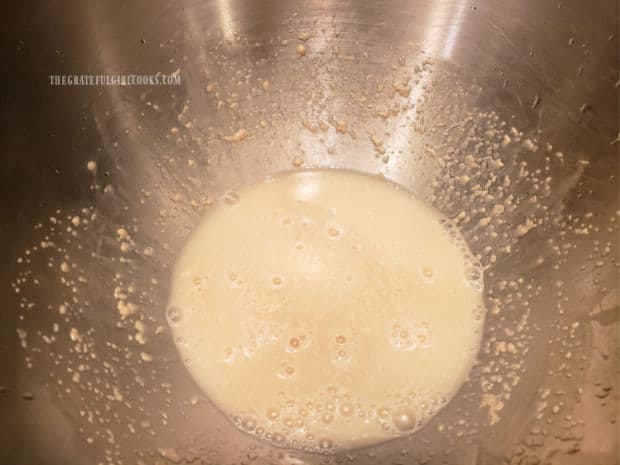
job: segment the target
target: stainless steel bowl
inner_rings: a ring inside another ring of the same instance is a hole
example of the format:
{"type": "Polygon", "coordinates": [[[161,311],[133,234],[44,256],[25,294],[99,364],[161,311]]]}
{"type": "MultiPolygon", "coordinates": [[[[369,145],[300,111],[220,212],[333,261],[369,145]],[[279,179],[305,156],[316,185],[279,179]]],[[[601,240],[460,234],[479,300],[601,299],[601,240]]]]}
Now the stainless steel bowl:
{"type": "Polygon", "coordinates": [[[11,464],[174,463],[284,463],[615,464],[618,457],[618,158],[618,4],[609,0],[593,2],[423,0],[404,2],[182,0],[183,2],[27,2],[6,7],[3,50],[5,70],[1,128],[4,157],[1,172],[4,303],[0,340],[4,352],[0,380],[0,460],[11,464]],[[164,316],[170,267],[185,238],[210,204],[227,190],[259,180],[272,173],[309,167],[344,168],[379,174],[404,186],[459,222],[471,248],[484,263],[488,313],[480,361],[458,396],[418,434],[376,447],[328,456],[286,450],[241,433],[205,399],[177,356],[164,316]],[[57,86],[49,75],[118,74],[180,75],[181,86],[57,86]],[[134,313],[121,319],[118,303],[136,305],[134,313]]]}

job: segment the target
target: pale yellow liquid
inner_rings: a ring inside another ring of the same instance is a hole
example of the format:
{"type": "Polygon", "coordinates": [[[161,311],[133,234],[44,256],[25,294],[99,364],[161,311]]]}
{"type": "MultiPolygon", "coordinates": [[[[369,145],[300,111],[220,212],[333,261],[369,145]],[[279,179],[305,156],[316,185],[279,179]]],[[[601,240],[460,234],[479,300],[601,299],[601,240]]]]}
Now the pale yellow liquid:
{"type": "Polygon", "coordinates": [[[190,373],[213,402],[243,430],[285,446],[327,452],[385,441],[417,430],[454,395],[465,380],[478,352],[484,315],[481,280],[473,281],[471,275],[480,274],[467,259],[468,251],[456,230],[447,228],[437,212],[385,180],[353,172],[331,170],[288,173],[226,196],[194,231],[176,264],[167,316],[177,345],[190,373]]]}

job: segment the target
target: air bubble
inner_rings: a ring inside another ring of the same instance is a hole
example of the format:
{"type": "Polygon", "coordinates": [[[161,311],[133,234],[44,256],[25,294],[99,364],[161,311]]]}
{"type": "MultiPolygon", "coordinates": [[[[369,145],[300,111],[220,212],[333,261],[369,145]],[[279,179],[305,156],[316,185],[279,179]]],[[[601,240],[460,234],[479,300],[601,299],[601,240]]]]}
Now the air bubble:
{"type": "Polygon", "coordinates": [[[248,431],[252,431],[256,429],[257,424],[255,419],[251,417],[246,417],[241,421],[241,425],[244,430],[248,431]]]}
{"type": "Polygon", "coordinates": [[[410,430],[414,428],[416,424],[416,420],[415,415],[413,411],[407,408],[403,408],[396,411],[392,416],[392,420],[397,429],[401,431],[406,431],[410,430]]]}
{"type": "Polygon", "coordinates": [[[390,409],[389,408],[385,406],[381,406],[378,410],[377,414],[381,417],[386,417],[389,415],[390,411],[390,409]]]}
{"type": "Polygon", "coordinates": [[[429,279],[433,277],[434,273],[433,269],[429,267],[423,267],[422,270],[422,274],[425,278],[429,279]]]}
{"type": "Polygon", "coordinates": [[[351,404],[347,403],[344,403],[340,405],[340,413],[344,416],[350,416],[353,412],[353,407],[351,404]]]}
{"type": "Polygon", "coordinates": [[[281,369],[277,375],[279,378],[284,379],[291,378],[295,373],[295,368],[286,364],[286,363],[281,364],[281,369]]]}
{"type": "Polygon", "coordinates": [[[472,280],[473,281],[477,281],[479,280],[481,276],[480,271],[474,268],[473,268],[468,271],[468,279],[472,280]]]}
{"type": "Polygon", "coordinates": [[[324,438],[319,441],[319,447],[322,449],[331,449],[333,446],[333,444],[331,440],[326,438],[324,438]]]}
{"type": "Polygon", "coordinates": [[[238,204],[240,200],[240,197],[238,193],[234,191],[227,191],[222,197],[222,201],[227,205],[232,206],[238,204]]]}
{"type": "Polygon", "coordinates": [[[328,225],[326,231],[330,239],[339,239],[342,233],[342,229],[340,226],[336,225],[328,225]]]}
{"type": "Polygon", "coordinates": [[[168,308],[166,314],[169,322],[174,324],[178,324],[182,319],[183,316],[182,311],[179,307],[174,307],[174,306],[168,308]]]}

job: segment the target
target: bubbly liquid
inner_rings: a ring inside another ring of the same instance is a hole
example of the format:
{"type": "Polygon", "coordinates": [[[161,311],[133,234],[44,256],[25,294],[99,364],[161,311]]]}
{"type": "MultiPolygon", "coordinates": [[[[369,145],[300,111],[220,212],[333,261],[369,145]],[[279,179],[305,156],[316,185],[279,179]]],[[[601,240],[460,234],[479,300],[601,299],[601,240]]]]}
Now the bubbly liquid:
{"type": "Polygon", "coordinates": [[[452,397],[465,380],[478,352],[484,315],[481,276],[457,230],[426,205],[382,178],[346,171],[330,170],[289,173],[225,196],[195,230],[175,265],[167,317],[177,345],[190,373],[209,397],[240,429],[284,446],[327,452],[385,441],[417,430],[452,397]]]}

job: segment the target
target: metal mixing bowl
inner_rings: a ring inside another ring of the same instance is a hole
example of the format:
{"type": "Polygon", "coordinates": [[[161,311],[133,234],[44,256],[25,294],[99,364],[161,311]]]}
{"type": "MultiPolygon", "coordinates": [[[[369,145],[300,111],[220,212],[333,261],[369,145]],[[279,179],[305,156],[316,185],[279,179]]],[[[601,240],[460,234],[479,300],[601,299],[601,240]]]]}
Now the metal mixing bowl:
{"type": "Polygon", "coordinates": [[[13,464],[176,463],[281,463],[616,464],[618,459],[618,165],[618,6],[616,2],[419,0],[406,2],[184,0],[176,3],[138,0],[131,2],[28,2],[4,6],[2,121],[2,275],[5,293],[0,338],[3,354],[0,373],[0,461],[13,464]],[[315,167],[346,168],[385,176],[427,200],[456,222],[484,266],[488,315],[480,360],[460,394],[417,434],[376,447],[325,456],[287,450],[241,433],[201,394],[179,359],[164,318],[170,268],[187,235],[210,204],[226,191],[259,180],[275,172],[315,167]],[[51,86],[50,74],[156,74],[180,75],[181,86],[51,86]],[[230,140],[242,128],[248,137],[230,140]]]}

